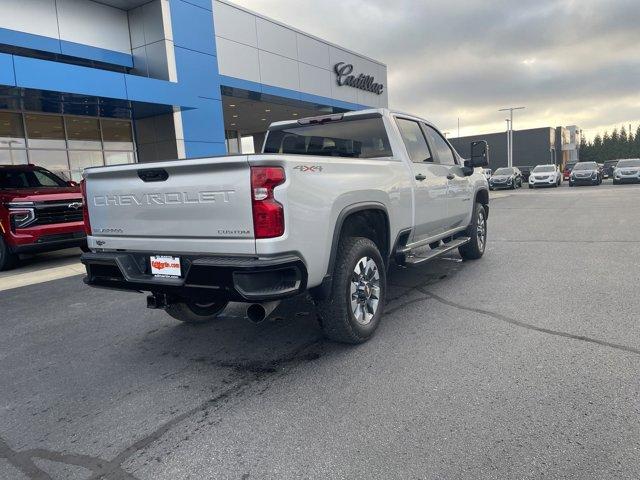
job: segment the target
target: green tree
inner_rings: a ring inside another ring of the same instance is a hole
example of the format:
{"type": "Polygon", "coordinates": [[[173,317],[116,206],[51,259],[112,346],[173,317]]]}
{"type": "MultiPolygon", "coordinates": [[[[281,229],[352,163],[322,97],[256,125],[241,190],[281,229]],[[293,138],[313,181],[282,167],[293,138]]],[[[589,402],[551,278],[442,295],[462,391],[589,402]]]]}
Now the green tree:
{"type": "Polygon", "coordinates": [[[598,162],[602,162],[609,159],[611,154],[612,146],[611,137],[606,130],[602,138],[602,145],[599,151],[598,158],[598,162]]]}

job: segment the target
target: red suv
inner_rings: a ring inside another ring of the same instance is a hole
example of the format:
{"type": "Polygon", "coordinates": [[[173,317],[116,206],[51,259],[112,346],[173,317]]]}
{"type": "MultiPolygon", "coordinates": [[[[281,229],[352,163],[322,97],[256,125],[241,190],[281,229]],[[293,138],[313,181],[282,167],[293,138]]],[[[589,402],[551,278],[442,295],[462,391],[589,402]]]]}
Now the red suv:
{"type": "Polygon", "coordinates": [[[11,268],[15,262],[19,253],[29,253],[75,247],[86,248],[86,236],[84,231],[82,194],[78,184],[64,180],[43,168],[31,165],[0,165],[0,271],[11,268]]]}

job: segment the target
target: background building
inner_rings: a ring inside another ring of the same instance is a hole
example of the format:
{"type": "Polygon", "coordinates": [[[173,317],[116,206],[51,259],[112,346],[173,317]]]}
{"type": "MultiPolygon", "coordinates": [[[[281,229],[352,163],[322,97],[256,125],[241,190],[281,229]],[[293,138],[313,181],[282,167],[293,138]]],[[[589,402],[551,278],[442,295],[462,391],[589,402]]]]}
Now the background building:
{"type": "MultiPolygon", "coordinates": [[[[575,126],[568,127],[549,127],[519,130],[513,130],[513,166],[532,166],[551,163],[563,167],[570,162],[577,162],[579,157],[580,129],[575,126]]],[[[500,167],[507,166],[507,132],[502,132],[488,134],[454,138],[448,139],[460,154],[467,159],[470,155],[470,143],[474,141],[486,140],[489,145],[490,157],[490,168],[495,169],[500,167]]]]}
{"type": "Polygon", "coordinates": [[[195,157],[258,149],[269,122],[291,118],[387,105],[387,67],[381,63],[221,0],[3,0],[0,18],[0,163],[35,163],[77,179],[84,167],[114,163],[195,157]],[[337,76],[336,64],[342,65],[344,77],[337,76]],[[348,73],[354,78],[344,84],[348,73]],[[371,88],[374,82],[382,87],[371,88]]]}

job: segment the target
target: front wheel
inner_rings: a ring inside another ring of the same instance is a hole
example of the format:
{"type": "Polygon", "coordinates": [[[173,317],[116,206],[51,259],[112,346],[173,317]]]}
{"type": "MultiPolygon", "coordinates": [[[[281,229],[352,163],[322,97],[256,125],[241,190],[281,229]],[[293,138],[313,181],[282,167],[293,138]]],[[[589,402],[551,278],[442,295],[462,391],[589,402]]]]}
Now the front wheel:
{"type": "Polygon", "coordinates": [[[386,293],[386,268],[377,246],[370,239],[361,237],[348,237],[341,240],[338,250],[333,276],[331,293],[327,299],[319,301],[318,306],[323,333],[328,338],[337,342],[354,344],[363,343],[373,335],[378,326],[383,313],[386,293]]]}
{"type": "Polygon", "coordinates": [[[470,237],[470,241],[466,244],[458,248],[459,252],[463,259],[467,259],[468,260],[481,258],[484,253],[486,247],[487,231],[487,218],[486,211],[483,205],[479,203],[476,203],[474,209],[472,220],[465,232],[466,236],[470,237]]]}
{"type": "Polygon", "coordinates": [[[187,301],[170,304],[165,310],[171,317],[188,324],[201,324],[208,323],[218,318],[227,306],[228,302],[224,301],[208,302],[200,302],[187,301]]]}
{"type": "Polygon", "coordinates": [[[17,255],[11,252],[8,246],[2,237],[0,237],[0,271],[8,270],[14,267],[17,260],[17,255]]]}

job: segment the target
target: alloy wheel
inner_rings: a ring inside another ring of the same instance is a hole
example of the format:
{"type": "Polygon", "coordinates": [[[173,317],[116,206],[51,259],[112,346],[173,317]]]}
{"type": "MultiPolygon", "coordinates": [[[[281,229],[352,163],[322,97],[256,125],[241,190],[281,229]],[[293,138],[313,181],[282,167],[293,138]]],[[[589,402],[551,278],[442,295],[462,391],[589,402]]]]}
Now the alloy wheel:
{"type": "Polygon", "coordinates": [[[374,316],[378,308],[380,293],[380,274],[376,262],[370,257],[362,257],[356,264],[352,273],[350,288],[350,295],[352,312],[357,322],[362,325],[368,325],[374,316]]]}

